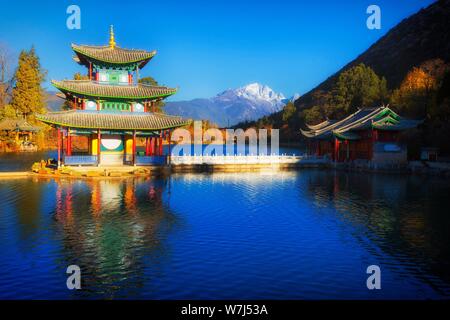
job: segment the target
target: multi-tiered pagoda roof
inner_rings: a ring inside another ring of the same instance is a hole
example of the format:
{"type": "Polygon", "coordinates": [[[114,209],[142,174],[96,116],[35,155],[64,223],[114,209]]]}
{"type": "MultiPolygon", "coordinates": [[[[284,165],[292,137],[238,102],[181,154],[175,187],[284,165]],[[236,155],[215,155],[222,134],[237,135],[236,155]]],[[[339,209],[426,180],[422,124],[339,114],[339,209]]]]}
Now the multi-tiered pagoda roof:
{"type": "Polygon", "coordinates": [[[82,96],[91,97],[115,98],[140,100],[145,99],[165,98],[175,93],[178,89],[161,86],[153,86],[144,84],[126,85],[117,85],[103,84],[87,80],[67,80],[57,81],[53,80],[52,84],[57,88],[64,93],[78,94],[82,96]]]}
{"type": "Polygon", "coordinates": [[[88,67],[90,62],[95,61],[112,64],[113,65],[127,65],[137,63],[139,68],[143,68],[156,54],[156,50],[151,51],[132,49],[126,49],[115,46],[107,45],[109,46],[100,46],[80,45],[72,44],[72,48],[76,54],[75,61],[88,67]]]}

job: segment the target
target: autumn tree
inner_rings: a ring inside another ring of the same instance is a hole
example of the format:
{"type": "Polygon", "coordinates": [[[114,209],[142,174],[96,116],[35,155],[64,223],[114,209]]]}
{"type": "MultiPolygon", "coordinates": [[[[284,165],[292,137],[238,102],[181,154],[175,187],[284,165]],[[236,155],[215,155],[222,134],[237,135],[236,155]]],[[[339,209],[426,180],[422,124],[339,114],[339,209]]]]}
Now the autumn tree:
{"type": "Polygon", "coordinates": [[[407,139],[409,149],[416,149],[418,153],[421,146],[431,146],[438,147],[441,154],[450,154],[450,147],[448,143],[448,137],[450,134],[450,65],[439,59],[427,60],[419,66],[412,69],[405,77],[398,89],[394,90],[390,100],[391,107],[402,114],[404,116],[419,119],[423,119],[424,123],[420,127],[415,136],[407,139]]]}
{"type": "Polygon", "coordinates": [[[439,59],[434,59],[425,62],[418,67],[414,67],[406,76],[400,85],[400,87],[394,91],[391,97],[390,102],[393,108],[407,116],[415,118],[424,118],[431,115],[433,109],[436,105],[435,97],[445,73],[449,66],[439,59]]]}
{"type": "Polygon", "coordinates": [[[427,104],[431,103],[431,92],[434,85],[434,79],[420,68],[416,67],[408,73],[398,89],[394,90],[390,102],[391,106],[396,110],[406,116],[417,118],[424,118],[426,115],[427,104]]]}
{"type": "Polygon", "coordinates": [[[22,115],[26,117],[44,111],[45,103],[45,94],[43,88],[41,86],[45,78],[45,73],[40,64],[39,58],[36,54],[34,47],[33,47],[28,51],[24,50],[20,53],[19,58],[18,67],[15,74],[15,84],[12,91],[12,97],[11,106],[15,109],[17,114],[22,115]]]}
{"type": "Polygon", "coordinates": [[[89,76],[88,75],[84,75],[79,72],[77,72],[76,74],[75,72],[73,79],[76,80],[89,80],[89,76]]]}

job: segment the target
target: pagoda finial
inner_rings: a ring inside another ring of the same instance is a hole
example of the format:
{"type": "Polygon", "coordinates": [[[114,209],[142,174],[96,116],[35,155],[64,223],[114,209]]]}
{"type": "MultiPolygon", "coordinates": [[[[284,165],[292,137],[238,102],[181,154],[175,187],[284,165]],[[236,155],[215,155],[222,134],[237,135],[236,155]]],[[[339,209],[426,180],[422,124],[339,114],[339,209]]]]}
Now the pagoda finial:
{"type": "Polygon", "coordinates": [[[110,37],[109,44],[112,49],[114,49],[116,45],[113,26],[112,24],[110,27],[110,37]]]}

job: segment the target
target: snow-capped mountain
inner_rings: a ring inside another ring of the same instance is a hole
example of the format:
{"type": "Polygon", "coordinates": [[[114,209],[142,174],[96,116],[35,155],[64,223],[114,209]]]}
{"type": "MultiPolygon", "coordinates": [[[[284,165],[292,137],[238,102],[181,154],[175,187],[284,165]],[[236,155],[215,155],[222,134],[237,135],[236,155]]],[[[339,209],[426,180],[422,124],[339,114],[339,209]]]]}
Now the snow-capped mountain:
{"type": "Polygon", "coordinates": [[[279,104],[285,98],[283,94],[274,92],[271,88],[266,85],[262,85],[258,83],[252,83],[243,87],[233,90],[231,90],[236,96],[245,98],[249,100],[256,100],[254,101],[262,100],[270,102],[275,105],[279,104]]]}
{"type": "Polygon", "coordinates": [[[166,102],[165,112],[169,114],[179,115],[197,120],[208,120],[217,124],[222,127],[233,125],[246,120],[255,120],[272,113],[279,111],[290,100],[285,98],[283,94],[277,93],[267,86],[256,83],[252,83],[237,89],[230,89],[223,92],[214,97],[207,99],[196,99],[188,101],[166,102]]]}

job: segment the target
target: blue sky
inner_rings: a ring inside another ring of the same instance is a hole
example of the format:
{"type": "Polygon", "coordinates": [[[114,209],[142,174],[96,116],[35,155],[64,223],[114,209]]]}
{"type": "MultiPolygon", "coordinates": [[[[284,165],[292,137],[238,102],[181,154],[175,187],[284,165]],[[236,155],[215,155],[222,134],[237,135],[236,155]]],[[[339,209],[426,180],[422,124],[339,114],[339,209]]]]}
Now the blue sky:
{"type": "Polygon", "coordinates": [[[141,1],[137,0],[119,1],[22,1],[3,2],[0,14],[0,43],[7,45],[15,55],[34,44],[44,67],[48,72],[46,87],[50,87],[48,80],[70,78],[76,71],[85,71],[72,60],[71,43],[100,45],[107,44],[109,25],[114,25],[118,45],[129,48],[156,49],[159,53],[142,71],[142,75],[151,75],[164,85],[180,87],[179,92],[170,100],[181,100],[202,97],[209,97],[229,88],[236,88],[252,82],[260,82],[287,96],[308,91],[357,56],[404,18],[433,2],[426,0],[317,1],[260,0],[196,1],[141,1]],[[366,26],[366,7],[375,3],[381,7],[382,30],[369,30],[366,26]],[[81,7],[81,30],[69,30],[66,26],[66,9],[72,3],[81,7]]]}

